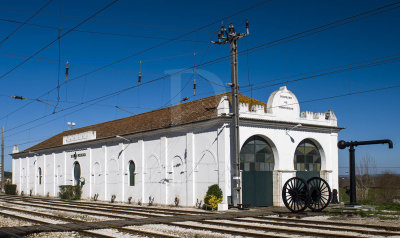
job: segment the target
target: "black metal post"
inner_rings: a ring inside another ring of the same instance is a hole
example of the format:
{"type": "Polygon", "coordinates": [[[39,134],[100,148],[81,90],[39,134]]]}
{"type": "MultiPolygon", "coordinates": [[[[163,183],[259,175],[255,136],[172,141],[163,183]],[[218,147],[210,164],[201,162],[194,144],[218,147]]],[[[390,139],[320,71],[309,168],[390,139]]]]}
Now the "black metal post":
{"type": "Polygon", "coordinates": [[[356,182],[355,163],[355,151],[354,146],[350,146],[349,151],[349,165],[350,183],[350,205],[357,205],[356,200],[356,182]]]}
{"type": "Polygon", "coordinates": [[[343,140],[339,141],[337,145],[339,149],[343,149],[347,147],[351,147],[349,149],[349,164],[350,184],[350,201],[349,205],[357,205],[356,198],[356,182],[355,161],[355,151],[354,147],[357,146],[361,145],[382,144],[388,144],[389,149],[393,149],[393,142],[388,139],[384,139],[386,140],[382,140],[360,141],[353,141],[347,142],[343,141],[343,140]]]}

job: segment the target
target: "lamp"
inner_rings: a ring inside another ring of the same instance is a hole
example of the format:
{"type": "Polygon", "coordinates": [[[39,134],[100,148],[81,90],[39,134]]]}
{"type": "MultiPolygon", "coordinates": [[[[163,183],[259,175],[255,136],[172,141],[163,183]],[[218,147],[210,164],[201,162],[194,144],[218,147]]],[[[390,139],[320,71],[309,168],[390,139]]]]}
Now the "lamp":
{"type": "Polygon", "coordinates": [[[118,135],[116,135],[116,138],[119,138],[125,140],[129,142],[130,142],[132,141],[122,136],[118,135]]]}
{"type": "Polygon", "coordinates": [[[303,125],[299,123],[299,124],[296,125],[288,129],[287,127],[286,130],[286,135],[288,135],[293,143],[294,143],[294,139],[288,132],[294,129],[302,126],[303,125]]]}

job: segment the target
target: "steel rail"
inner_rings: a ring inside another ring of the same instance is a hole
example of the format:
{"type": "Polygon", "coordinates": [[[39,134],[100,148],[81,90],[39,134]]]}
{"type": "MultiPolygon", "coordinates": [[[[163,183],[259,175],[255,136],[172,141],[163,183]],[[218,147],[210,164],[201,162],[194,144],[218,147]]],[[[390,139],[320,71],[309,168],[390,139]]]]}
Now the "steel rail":
{"type": "MultiPolygon", "coordinates": [[[[44,213],[19,209],[16,208],[6,207],[3,206],[2,208],[8,210],[14,211],[22,213],[25,213],[38,216],[50,218],[51,219],[64,221],[72,223],[84,223],[86,222],[78,219],[62,217],[44,213]]],[[[106,226],[108,227],[104,227],[104,229],[115,229],[121,232],[124,232],[132,234],[150,235],[153,237],[172,237],[176,238],[177,236],[166,234],[161,234],[156,232],[137,230],[139,229],[128,228],[113,226],[106,226]]],[[[82,231],[80,230],[76,232],[80,232],[99,237],[112,237],[114,236],[109,236],[96,233],[88,231],[82,231]]],[[[50,223],[36,220],[29,218],[23,218],[25,219],[29,219],[36,222],[36,221],[41,223],[42,224],[52,224],[50,223]]],[[[95,228],[98,229],[100,228],[95,228]]]]}
{"type": "MultiPolygon", "coordinates": [[[[399,235],[400,237],[400,233],[396,232],[381,231],[373,230],[364,230],[360,229],[348,228],[339,227],[336,225],[332,224],[326,225],[327,224],[321,225],[319,225],[320,221],[314,221],[314,224],[301,224],[296,222],[296,220],[293,220],[289,222],[287,221],[267,221],[255,220],[239,219],[233,218],[235,219],[228,219],[230,220],[238,222],[246,222],[251,223],[268,224],[282,226],[299,227],[315,229],[320,229],[338,231],[353,232],[365,234],[370,235],[377,235],[388,236],[399,235]]],[[[362,228],[367,228],[365,227],[359,227],[362,228]]]]}
{"type": "MultiPolygon", "coordinates": [[[[318,221],[320,224],[329,225],[343,226],[354,227],[366,228],[375,229],[380,229],[392,231],[400,231],[400,227],[389,226],[375,225],[366,224],[348,223],[343,222],[323,221],[318,221]]],[[[298,223],[310,224],[314,224],[315,222],[316,221],[308,220],[303,220],[290,218],[272,217],[267,217],[263,216],[261,217],[256,217],[254,218],[265,220],[281,221],[290,222],[296,221],[298,223]]]]}
{"type": "MultiPolygon", "coordinates": [[[[155,208],[156,207],[148,207],[135,205],[129,206],[127,205],[109,204],[104,203],[100,202],[92,202],[72,201],[68,201],[57,199],[48,198],[28,197],[24,197],[12,195],[10,196],[6,196],[7,198],[5,199],[16,199],[14,198],[25,199],[37,200],[44,201],[42,200],[50,201],[63,204],[77,204],[94,207],[102,206],[111,208],[115,208],[117,207],[123,209],[136,211],[138,210],[146,212],[151,211],[155,211],[160,213],[162,213],[158,211],[164,211],[165,213],[178,214],[208,214],[211,212],[207,211],[192,211],[176,209],[172,209],[159,207],[155,208]]],[[[0,199],[4,199],[5,195],[0,195],[0,199]]]]}
{"type": "Polygon", "coordinates": [[[341,234],[329,232],[323,231],[325,232],[321,232],[306,230],[302,230],[294,229],[287,227],[283,228],[273,227],[265,227],[252,225],[240,224],[236,224],[238,223],[232,224],[226,223],[219,221],[198,221],[201,223],[205,224],[222,226],[236,228],[238,227],[246,229],[251,229],[264,231],[271,232],[276,232],[283,233],[291,235],[295,234],[300,235],[304,235],[320,237],[343,237],[352,238],[359,237],[359,233],[358,235],[351,235],[341,234]]]}

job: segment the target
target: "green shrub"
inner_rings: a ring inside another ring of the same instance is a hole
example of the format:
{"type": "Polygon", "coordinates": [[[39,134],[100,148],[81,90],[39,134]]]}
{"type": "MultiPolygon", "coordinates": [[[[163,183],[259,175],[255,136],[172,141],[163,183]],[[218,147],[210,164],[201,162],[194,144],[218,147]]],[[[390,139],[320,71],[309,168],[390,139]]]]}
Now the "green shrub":
{"type": "Polygon", "coordinates": [[[208,190],[206,195],[213,195],[217,198],[222,198],[223,193],[222,191],[217,184],[215,184],[210,186],[209,185],[208,190]]]}
{"type": "Polygon", "coordinates": [[[16,190],[17,186],[16,184],[5,184],[4,187],[5,185],[4,190],[5,188],[5,194],[11,195],[15,195],[17,194],[16,190]]]}
{"type": "Polygon", "coordinates": [[[77,186],[69,185],[62,185],[58,187],[60,188],[59,197],[62,199],[73,200],[77,200],[81,199],[82,189],[82,187],[78,185],[77,186]]]}
{"type": "Polygon", "coordinates": [[[212,210],[216,210],[218,206],[218,204],[222,202],[223,198],[222,200],[223,193],[222,191],[217,184],[215,184],[210,186],[209,187],[206,195],[204,198],[204,202],[207,208],[209,208],[212,210]]]}
{"type": "Polygon", "coordinates": [[[204,198],[206,206],[212,210],[217,210],[218,206],[218,204],[222,202],[222,198],[217,198],[216,196],[212,195],[208,195],[204,198]]]}

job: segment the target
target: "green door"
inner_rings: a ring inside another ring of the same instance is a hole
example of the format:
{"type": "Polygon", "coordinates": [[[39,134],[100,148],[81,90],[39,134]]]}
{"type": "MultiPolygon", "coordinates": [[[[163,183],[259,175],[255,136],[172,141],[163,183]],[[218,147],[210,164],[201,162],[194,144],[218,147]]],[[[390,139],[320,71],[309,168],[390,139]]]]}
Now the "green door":
{"type": "Polygon", "coordinates": [[[272,206],[273,203],[272,198],[273,189],[272,184],[273,186],[272,179],[272,171],[250,171],[248,172],[242,172],[242,188],[243,186],[242,195],[242,199],[243,204],[250,204],[250,206],[272,206]]]}
{"type": "Polygon", "coordinates": [[[273,182],[272,177],[274,166],[274,156],[270,145],[262,138],[258,136],[253,136],[246,141],[241,150],[242,188],[242,203],[252,206],[273,206],[273,182]]]}
{"type": "Polygon", "coordinates": [[[299,177],[305,180],[306,181],[311,178],[314,177],[320,177],[320,172],[318,171],[297,171],[296,173],[296,177],[299,177]]]}

